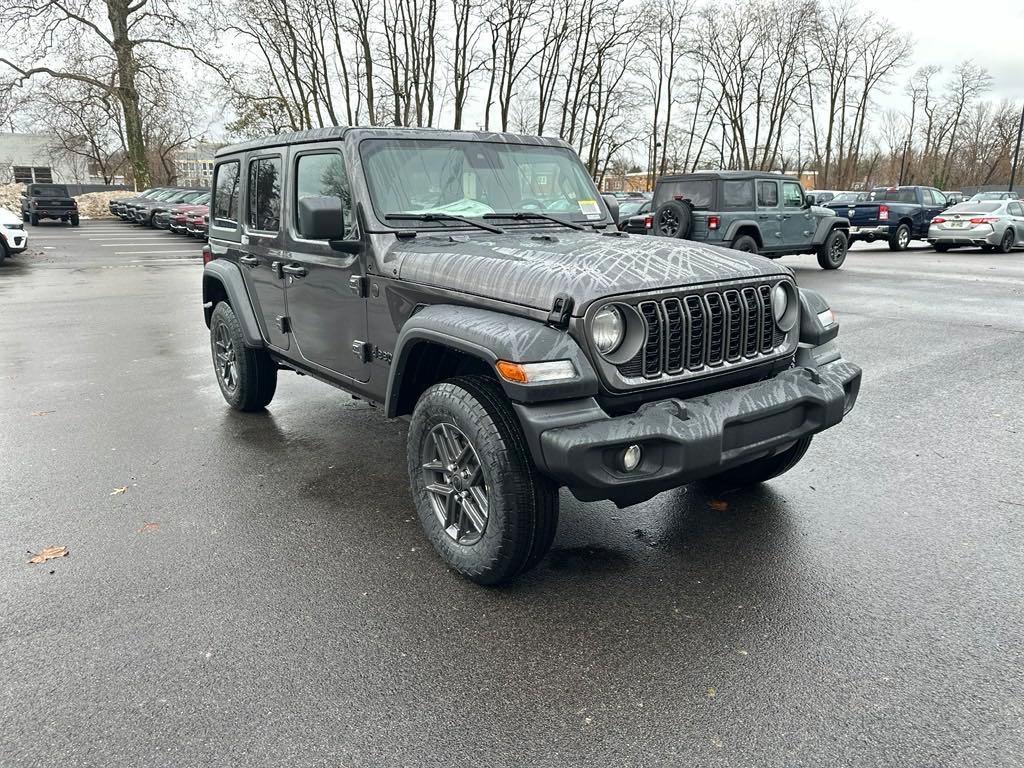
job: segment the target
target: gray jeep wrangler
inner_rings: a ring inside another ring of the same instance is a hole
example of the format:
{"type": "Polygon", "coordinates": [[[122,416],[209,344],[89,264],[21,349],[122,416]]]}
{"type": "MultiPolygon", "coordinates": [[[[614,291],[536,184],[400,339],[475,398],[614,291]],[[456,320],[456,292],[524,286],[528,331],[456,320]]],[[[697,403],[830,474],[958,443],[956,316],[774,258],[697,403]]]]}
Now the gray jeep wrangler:
{"type": "Polygon", "coordinates": [[[535,565],[551,546],[558,522],[558,489],[564,486],[582,500],[610,499],[623,507],[697,479],[735,486],[761,482],[787,471],[805,455],[813,434],[839,423],[856,402],[862,372],[836,349],[837,320],[821,295],[797,288],[791,271],[763,258],[696,243],[627,235],[618,231],[615,201],[602,199],[572,148],[558,140],[500,134],[388,128],[329,128],[279,136],[223,148],[217,152],[202,289],[217,381],[228,404],[241,411],[259,411],[272,401],[281,369],[307,374],[380,406],[388,417],[409,417],[407,460],[412,497],[426,535],[450,567],[481,584],[502,583],[535,565]]]}
{"type": "Polygon", "coordinates": [[[789,254],[814,253],[822,269],[838,269],[845,260],[849,238],[849,221],[836,215],[834,210],[813,205],[797,179],[779,174],[742,171],[710,171],[661,177],[656,182],[654,196],[653,235],[699,241],[774,258],[789,254]]]}

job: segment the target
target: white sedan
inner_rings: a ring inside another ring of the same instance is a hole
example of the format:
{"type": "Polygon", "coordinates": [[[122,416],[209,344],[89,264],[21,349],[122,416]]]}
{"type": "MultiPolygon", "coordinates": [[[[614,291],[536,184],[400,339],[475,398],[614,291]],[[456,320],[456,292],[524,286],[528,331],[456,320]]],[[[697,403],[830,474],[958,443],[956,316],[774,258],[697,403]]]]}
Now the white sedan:
{"type": "Polygon", "coordinates": [[[949,208],[931,220],[927,239],[937,251],[943,252],[955,247],[968,246],[980,247],[987,251],[997,250],[1006,254],[1016,247],[1024,246],[1024,203],[1011,199],[998,201],[968,201],[949,208]]]}
{"type": "Polygon", "coordinates": [[[0,207],[0,264],[10,255],[24,251],[27,247],[28,237],[21,217],[13,213],[8,209],[0,207]]]}

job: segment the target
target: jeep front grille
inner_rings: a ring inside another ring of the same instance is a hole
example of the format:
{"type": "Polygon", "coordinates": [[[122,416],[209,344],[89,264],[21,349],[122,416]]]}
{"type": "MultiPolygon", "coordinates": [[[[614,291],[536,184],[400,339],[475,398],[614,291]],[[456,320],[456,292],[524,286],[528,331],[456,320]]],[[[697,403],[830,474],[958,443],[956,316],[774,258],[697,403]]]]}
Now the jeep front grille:
{"type": "Polygon", "coordinates": [[[648,379],[709,371],[727,364],[733,365],[759,361],[772,356],[785,341],[785,336],[775,326],[771,304],[773,283],[752,285],[638,301],[634,305],[646,323],[646,338],[637,354],[630,360],[616,367],[620,375],[628,379],[648,379]]]}

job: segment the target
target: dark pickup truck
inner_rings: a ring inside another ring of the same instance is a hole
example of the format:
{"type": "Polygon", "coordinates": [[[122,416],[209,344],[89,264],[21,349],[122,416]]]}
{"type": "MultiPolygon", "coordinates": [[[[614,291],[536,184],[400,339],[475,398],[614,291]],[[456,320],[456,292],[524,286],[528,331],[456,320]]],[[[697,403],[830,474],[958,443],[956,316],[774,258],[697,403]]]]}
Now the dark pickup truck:
{"type": "Polygon", "coordinates": [[[73,226],[79,226],[79,212],[77,203],[70,195],[66,186],[62,184],[28,184],[22,200],[22,220],[36,226],[43,219],[52,219],[68,222],[73,226]]]}
{"type": "Polygon", "coordinates": [[[872,188],[867,201],[854,203],[828,203],[824,205],[850,221],[849,238],[850,243],[860,240],[871,242],[878,240],[887,240],[890,249],[896,251],[905,250],[913,239],[926,240],[931,220],[949,206],[943,193],[933,188],[918,186],[872,188]]]}

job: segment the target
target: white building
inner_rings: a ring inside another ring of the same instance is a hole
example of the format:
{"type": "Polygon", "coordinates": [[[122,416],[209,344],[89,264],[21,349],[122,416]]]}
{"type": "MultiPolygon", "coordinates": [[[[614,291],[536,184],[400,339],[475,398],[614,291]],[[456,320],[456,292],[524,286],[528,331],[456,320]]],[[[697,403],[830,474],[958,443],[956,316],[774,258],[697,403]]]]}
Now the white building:
{"type": "Polygon", "coordinates": [[[0,133],[0,183],[49,183],[88,184],[94,180],[90,176],[87,159],[57,149],[58,144],[54,136],[46,134],[0,133]]]}
{"type": "Polygon", "coordinates": [[[212,180],[214,154],[221,145],[201,142],[190,148],[181,150],[175,153],[174,159],[176,178],[179,185],[205,188],[211,186],[212,180]]]}

